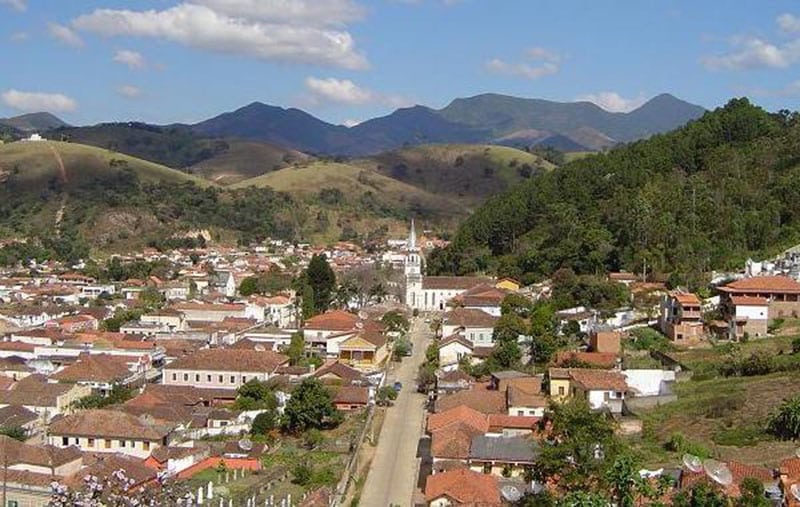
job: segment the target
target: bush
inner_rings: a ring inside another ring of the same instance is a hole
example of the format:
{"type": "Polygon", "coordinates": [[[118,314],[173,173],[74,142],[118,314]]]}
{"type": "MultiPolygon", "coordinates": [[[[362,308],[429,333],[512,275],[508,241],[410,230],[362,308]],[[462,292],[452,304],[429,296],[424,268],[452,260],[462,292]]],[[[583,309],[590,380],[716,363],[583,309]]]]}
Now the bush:
{"type": "Polygon", "coordinates": [[[767,427],[768,431],[775,436],[783,440],[795,440],[800,438],[800,396],[796,396],[792,398],[785,399],[782,403],[770,416],[767,427]]]}
{"type": "Polygon", "coordinates": [[[298,485],[303,486],[310,484],[313,476],[313,470],[308,464],[304,463],[298,463],[293,467],[292,472],[293,478],[292,482],[298,485]]]}
{"type": "Polygon", "coordinates": [[[664,352],[671,350],[673,347],[667,337],[654,329],[647,327],[631,330],[629,334],[632,339],[625,344],[634,350],[645,350],[650,351],[654,350],[664,352]]]}
{"type": "Polygon", "coordinates": [[[775,318],[768,324],[768,328],[767,330],[769,334],[773,334],[782,327],[785,322],[785,319],[781,318],[775,318]]]}
{"type": "Polygon", "coordinates": [[[677,453],[688,453],[703,458],[709,457],[712,454],[704,447],[696,443],[689,441],[681,432],[676,432],[671,435],[669,439],[665,442],[664,447],[666,450],[677,453]]]}
{"type": "Polygon", "coordinates": [[[260,413],[255,417],[251,426],[251,435],[266,435],[278,426],[278,418],[277,413],[273,410],[267,410],[260,413]]]}

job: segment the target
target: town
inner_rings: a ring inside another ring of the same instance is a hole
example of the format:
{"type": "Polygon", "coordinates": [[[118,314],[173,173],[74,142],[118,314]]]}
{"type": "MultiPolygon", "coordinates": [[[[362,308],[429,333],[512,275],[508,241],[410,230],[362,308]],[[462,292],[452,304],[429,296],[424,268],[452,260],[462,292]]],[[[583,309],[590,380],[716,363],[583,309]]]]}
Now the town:
{"type": "MultiPolygon", "coordinates": [[[[663,435],[654,413],[682,403],[681,395],[713,365],[732,378],[795,370],[800,339],[791,339],[800,310],[799,274],[783,261],[747,262],[740,272],[717,275],[717,283],[699,295],[627,272],[608,273],[603,282],[623,295],[619,308],[565,307],[558,299],[570,282],[566,273],[527,287],[512,278],[425,276],[426,253],[448,242],[419,231],[412,220],[408,236],[367,252],[358,244],[341,242],[323,248],[274,240],[248,248],[214,246],[160,251],[149,247],[140,253],[72,264],[32,261],[5,268],[0,279],[0,428],[2,439],[4,495],[9,505],[51,505],[54,482],[60,494],[74,502],[86,491],[85,477],[101,478],[104,488],[200,505],[372,505],[493,505],[510,504],[558,485],[540,460],[552,460],[546,439],[571,417],[594,418],[633,447],[663,446],[639,473],[665,498],[702,482],[738,497],[757,484],[757,495],[791,503],[800,459],[790,446],[772,446],[766,467],[742,462],[736,454],[705,447],[688,426],[663,435]]],[[[707,410],[737,411],[726,398],[711,398],[707,410]]],[[[728,439],[746,430],[733,424],[728,439]]],[[[604,453],[600,439],[593,453],[604,453]]]]}

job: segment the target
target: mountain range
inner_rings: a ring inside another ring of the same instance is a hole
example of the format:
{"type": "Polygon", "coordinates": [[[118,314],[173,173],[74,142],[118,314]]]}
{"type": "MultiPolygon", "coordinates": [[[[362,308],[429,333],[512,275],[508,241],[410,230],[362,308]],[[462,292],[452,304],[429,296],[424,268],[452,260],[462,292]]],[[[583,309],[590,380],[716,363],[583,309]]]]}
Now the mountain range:
{"type": "MultiPolygon", "coordinates": [[[[104,145],[125,152],[125,145],[130,144],[126,126],[153,130],[166,129],[174,136],[198,138],[264,142],[286,149],[318,155],[343,156],[367,156],[412,145],[452,143],[461,144],[499,144],[517,147],[548,146],[564,151],[599,151],[614,145],[644,138],[677,128],[702,115],[706,110],[667,94],[660,94],[629,113],[609,112],[590,102],[558,102],[493,94],[483,94],[468,98],[458,98],[439,110],[420,105],[399,109],[386,116],[370,119],[352,127],[331,124],[299,109],[274,106],[256,102],[195,124],[178,124],[160,127],[137,123],[101,124],[89,127],[72,127],[49,113],[36,113],[0,120],[1,125],[21,133],[56,130],[69,137],[75,137],[91,144],[97,132],[89,136],[84,129],[118,131],[102,133],[104,145]]],[[[155,160],[173,166],[173,160],[155,160]]]]}

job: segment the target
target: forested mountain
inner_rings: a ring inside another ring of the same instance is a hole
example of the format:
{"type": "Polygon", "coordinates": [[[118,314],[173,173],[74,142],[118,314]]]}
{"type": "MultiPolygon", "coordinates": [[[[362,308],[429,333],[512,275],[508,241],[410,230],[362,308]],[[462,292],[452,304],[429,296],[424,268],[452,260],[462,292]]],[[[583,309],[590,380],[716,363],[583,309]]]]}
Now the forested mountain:
{"type": "Polygon", "coordinates": [[[0,124],[7,126],[22,132],[39,132],[62,127],[69,126],[65,122],[51,113],[43,112],[26,114],[9,118],[0,119],[0,124]]]}
{"type": "Polygon", "coordinates": [[[622,269],[675,274],[689,283],[711,269],[737,265],[748,256],[764,255],[800,240],[800,119],[796,113],[770,114],[742,99],[736,99],[680,129],[569,163],[556,171],[540,173],[506,193],[491,198],[460,227],[450,248],[432,253],[427,264],[429,273],[468,273],[487,270],[529,281],[547,276],[560,268],[570,268],[580,274],[622,269]]]}

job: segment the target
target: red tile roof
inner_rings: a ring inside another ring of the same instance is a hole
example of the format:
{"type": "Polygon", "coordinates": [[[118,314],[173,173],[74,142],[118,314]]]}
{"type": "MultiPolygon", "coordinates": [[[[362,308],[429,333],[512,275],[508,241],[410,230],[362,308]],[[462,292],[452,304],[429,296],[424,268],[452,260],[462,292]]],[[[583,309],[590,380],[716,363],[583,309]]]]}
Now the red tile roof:
{"type": "Polygon", "coordinates": [[[439,397],[435,404],[436,412],[441,412],[461,405],[465,405],[479,412],[486,414],[506,412],[506,393],[488,389],[488,384],[474,384],[471,389],[439,397]]]}
{"type": "Polygon", "coordinates": [[[688,306],[700,306],[701,302],[699,298],[694,294],[690,293],[678,292],[673,292],[669,294],[678,301],[681,305],[688,306]]]}
{"type": "Polygon", "coordinates": [[[800,293],[800,283],[786,276],[761,276],[757,277],[746,278],[732,282],[719,290],[732,293],[751,293],[755,292],[774,293],[800,293]]]}
{"type": "Polygon", "coordinates": [[[488,417],[488,421],[490,430],[498,431],[504,429],[535,430],[540,419],[539,417],[523,416],[512,416],[501,414],[490,414],[488,417]]]}
{"type": "Polygon", "coordinates": [[[484,474],[465,469],[458,469],[429,476],[426,483],[425,492],[426,501],[430,502],[443,497],[449,498],[455,505],[500,506],[501,500],[497,478],[491,475],[484,474]]]}
{"type": "Polygon", "coordinates": [[[358,316],[351,313],[339,310],[332,310],[306,320],[304,328],[309,329],[331,331],[349,331],[355,329],[358,321],[358,316]]]}
{"type": "Polygon", "coordinates": [[[488,430],[488,423],[486,414],[473,409],[465,405],[459,405],[459,406],[440,412],[432,414],[428,417],[427,426],[427,431],[431,433],[438,431],[454,423],[462,423],[472,427],[484,433],[488,430]]]}
{"type": "Polygon", "coordinates": [[[443,317],[443,321],[444,325],[464,327],[472,327],[493,328],[498,318],[491,315],[479,309],[458,308],[445,313],[443,317]]]}
{"type": "Polygon", "coordinates": [[[769,301],[765,298],[761,297],[747,296],[731,296],[730,298],[732,302],[735,306],[769,306],[769,301]]]}
{"type": "Polygon", "coordinates": [[[568,351],[561,351],[556,355],[552,364],[555,366],[569,366],[570,362],[575,361],[601,368],[611,368],[615,366],[617,362],[618,355],[613,353],[588,352],[568,351]]]}
{"type": "Polygon", "coordinates": [[[576,368],[570,370],[570,374],[571,378],[586,390],[610,390],[624,392],[628,389],[625,376],[618,372],[607,371],[603,370],[585,369],[576,368]]]}
{"type": "Polygon", "coordinates": [[[281,365],[288,363],[289,357],[272,351],[259,351],[243,349],[203,349],[179,359],[165,366],[165,370],[199,370],[222,371],[254,372],[258,373],[273,372],[281,365]]]}

